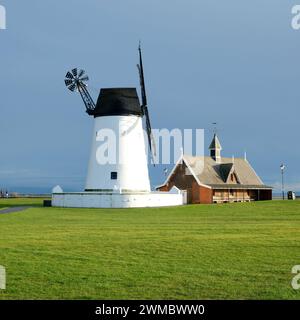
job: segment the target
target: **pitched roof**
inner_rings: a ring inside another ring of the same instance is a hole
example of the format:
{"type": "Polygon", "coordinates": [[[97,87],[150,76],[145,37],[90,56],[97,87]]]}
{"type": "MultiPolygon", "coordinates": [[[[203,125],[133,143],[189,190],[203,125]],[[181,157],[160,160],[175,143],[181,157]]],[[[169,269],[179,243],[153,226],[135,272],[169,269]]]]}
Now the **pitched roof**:
{"type": "Polygon", "coordinates": [[[243,185],[244,187],[248,186],[253,188],[256,187],[267,188],[271,188],[264,185],[262,181],[251,166],[248,161],[242,158],[235,158],[234,163],[232,162],[232,158],[221,158],[221,163],[216,163],[212,158],[207,156],[199,157],[195,157],[187,155],[183,155],[183,160],[192,170],[193,175],[196,176],[198,181],[202,184],[213,187],[219,186],[222,187],[227,187],[232,185],[238,187],[243,185]],[[238,178],[239,183],[235,184],[231,184],[227,183],[228,179],[228,175],[232,172],[234,172],[238,178]]]}
{"type": "Polygon", "coordinates": [[[209,150],[219,149],[222,150],[222,147],[218,138],[217,134],[215,133],[212,141],[209,147],[209,150]]]}

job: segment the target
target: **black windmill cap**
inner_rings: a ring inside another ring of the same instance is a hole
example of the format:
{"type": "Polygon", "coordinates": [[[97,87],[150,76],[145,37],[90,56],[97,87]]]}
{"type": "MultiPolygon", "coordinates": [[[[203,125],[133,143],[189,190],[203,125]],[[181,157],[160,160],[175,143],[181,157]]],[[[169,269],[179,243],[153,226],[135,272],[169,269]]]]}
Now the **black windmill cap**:
{"type": "Polygon", "coordinates": [[[101,90],[97,102],[95,110],[93,112],[94,117],[109,116],[129,115],[133,115],[142,116],[142,110],[138,96],[136,88],[105,88],[101,90]]]}

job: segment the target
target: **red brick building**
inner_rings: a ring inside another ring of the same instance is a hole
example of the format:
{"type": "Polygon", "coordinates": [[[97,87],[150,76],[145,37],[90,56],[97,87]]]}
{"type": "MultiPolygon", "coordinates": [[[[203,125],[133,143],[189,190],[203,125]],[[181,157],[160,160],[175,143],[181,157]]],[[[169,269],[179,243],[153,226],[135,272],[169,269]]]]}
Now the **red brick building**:
{"type": "Polygon", "coordinates": [[[221,152],[222,148],[216,133],[209,148],[210,152],[210,156],[196,157],[185,155],[183,154],[162,186],[157,187],[157,190],[164,191],[168,191],[175,185],[178,189],[187,191],[187,202],[195,204],[200,203],[207,204],[214,203],[237,202],[241,202],[265,200],[272,200],[272,187],[265,185],[249,163],[246,158],[227,158],[221,157],[221,152]]]}

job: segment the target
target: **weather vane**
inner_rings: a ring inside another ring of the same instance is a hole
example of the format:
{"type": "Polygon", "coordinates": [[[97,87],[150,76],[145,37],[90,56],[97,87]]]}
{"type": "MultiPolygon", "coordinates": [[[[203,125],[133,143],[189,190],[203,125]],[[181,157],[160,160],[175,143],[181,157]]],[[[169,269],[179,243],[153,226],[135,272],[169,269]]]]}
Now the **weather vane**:
{"type": "Polygon", "coordinates": [[[217,134],[217,122],[213,122],[212,125],[214,126],[213,129],[214,134],[217,134]]]}

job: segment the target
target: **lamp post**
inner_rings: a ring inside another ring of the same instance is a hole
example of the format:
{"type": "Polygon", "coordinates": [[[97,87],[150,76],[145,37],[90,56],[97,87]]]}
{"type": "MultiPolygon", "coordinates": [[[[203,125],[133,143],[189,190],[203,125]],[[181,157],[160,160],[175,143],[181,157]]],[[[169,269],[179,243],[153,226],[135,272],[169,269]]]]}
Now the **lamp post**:
{"type": "Polygon", "coordinates": [[[285,168],[286,168],[284,164],[281,164],[280,169],[281,169],[282,183],[282,198],[284,201],[285,197],[284,184],[284,172],[285,168]]]}

